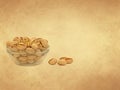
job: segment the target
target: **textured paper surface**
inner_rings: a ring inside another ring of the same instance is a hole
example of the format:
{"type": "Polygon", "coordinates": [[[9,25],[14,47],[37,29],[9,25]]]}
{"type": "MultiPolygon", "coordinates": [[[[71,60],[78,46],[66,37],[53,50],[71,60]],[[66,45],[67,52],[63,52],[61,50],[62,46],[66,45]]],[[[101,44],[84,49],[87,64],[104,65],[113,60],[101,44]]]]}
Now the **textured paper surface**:
{"type": "Polygon", "coordinates": [[[0,90],[120,90],[120,59],[119,61],[120,55],[120,0],[0,0],[0,60],[0,90]],[[5,42],[11,39],[16,36],[31,36],[40,37],[44,38],[48,40],[50,45],[50,51],[47,56],[45,60],[40,65],[31,67],[25,67],[16,65],[9,56],[6,50],[5,46],[5,42]],[[57,65],[53,66],[49,65],[47,61],[53,57],[58,58],[62,56],[68,56],[74,58],[74,64],[68,65],[62,67],[57,65]]]}

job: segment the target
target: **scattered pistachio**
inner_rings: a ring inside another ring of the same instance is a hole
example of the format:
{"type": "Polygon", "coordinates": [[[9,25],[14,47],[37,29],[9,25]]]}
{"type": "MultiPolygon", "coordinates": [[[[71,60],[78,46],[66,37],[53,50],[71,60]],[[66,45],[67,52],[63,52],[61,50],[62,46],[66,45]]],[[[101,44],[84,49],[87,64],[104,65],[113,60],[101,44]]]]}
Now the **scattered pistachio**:
{"type": "Polygon", "coordinates": [[[65,59],[67,63],[67,64],[71,64],[73,61],[73,59],[71,58],[67,58],[65,59]]]}
{"type": "Polygon", "coordinates": [[[60,59],[62,60],[58,60],[58,65],[59,65],[63,66],[67,64],[67,63],[65,59],[60,59]]]}
{"type": "Polygon", "coordinates": [[[55,58],[50,59],[48,62],[50,65],[55,65],[57,63],[57,59],[55,58]]]}

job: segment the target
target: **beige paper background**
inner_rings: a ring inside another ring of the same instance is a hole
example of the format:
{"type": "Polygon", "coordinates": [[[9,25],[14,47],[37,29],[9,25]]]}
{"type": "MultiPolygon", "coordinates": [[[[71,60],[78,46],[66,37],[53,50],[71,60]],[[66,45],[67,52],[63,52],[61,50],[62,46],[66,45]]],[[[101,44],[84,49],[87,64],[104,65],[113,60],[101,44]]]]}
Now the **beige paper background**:
{"type": "Polygon", "coordinates": [[[0,90],[120,90],[120,59],[119,61],[120,55],[120,0],[0,0],[0,42],[1,40],[0,47],[0,90]],[[11,59],[6,51],[5,44],[6,40],[10,40],[16,36],[31,36],[40,37],[48,39],[50,46],[50,51],[45,60],[40,65],[31,67],[24,67],[16,65],[11,59]],[[53,66],[49,65],[47,61],[53,57],[58,58],[62,56],[69,56],[74,58],[74,64],[68,65],[61,67],[57,65],[53,66]]]}

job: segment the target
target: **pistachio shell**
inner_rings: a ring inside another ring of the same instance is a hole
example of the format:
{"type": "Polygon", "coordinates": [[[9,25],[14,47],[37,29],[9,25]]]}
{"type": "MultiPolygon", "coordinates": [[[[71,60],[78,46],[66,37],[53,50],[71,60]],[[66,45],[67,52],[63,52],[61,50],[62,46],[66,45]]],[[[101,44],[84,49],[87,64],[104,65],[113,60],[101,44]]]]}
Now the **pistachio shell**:
{"type": "Polygon", "coordinates": [[[28,58],[27,62],[30,63],[34,63],[36,61],[37,57],[38,56],[32,55],[30,55],[26,58],[28,58]]]}
{"type": "Polygon", "coordinates": [[[23,37],[23,41],[25,42],[29,42],[30,40],[30,38],[28,37],[23,37]]]}
{"type": "Polygon", "coordinates": [[[62,59],[58,61],[58,64],[62,66],[66,65],[67,63],[65,59],[62,59]]]}
{"type": "Polygon", "coordinates": [[[27,42],[24,44],[28,47],[31,47],[31,42],[27,42]]]}
{"type": "Polygon", "coordinates": [[[30,47],[26,48],[26,52],[29,54],[34,54],[35,52],[36,51],[32,48],[28,48],[30,47]]]}
{"type": "Polygon", "coordinates": [[[26,47],[27,46],[23,43],[19,43],[17,46],[17,49],[22,50],[24,50],[26,47]]]}
{"type": "Polygon", "coordinates": [[[15,47],[10,47],[9,49],[14,52],[17,52],[19,50],[15,47]]]}
{"type": "Polygon", "coordinates": [[[42,52],[39,50],[37,50],[35,54],[37,56],[42,56],[42,52]]]}
{"type": "Polygon", "coordinates": [[[37,44],[33,43],[31,46],[32,48],[36,50],[40,48],[39,47],[37,44]]]}
{"type": "Polygon", "coordinates": [[[37,38],[33,40],[33,43],[39,43],[41,40],[41,38],[37,38]]]}
{"type": "Polygon", "coordinates": [[[67,63],[67,64],[71,64],[73,61],[73,59],[71,58],[67,58],[65,59],[67,63]]]}
{"type": "Polygon", "coordinates": [[[38,60],[42,57],[41,56],[37,56],[35,60],[37,61],[38,60]]]}
{"type": "Polygon", "coordinates": [[[20,61],[26,61],[27,59],[27,57],[23,56],[21,56],[17,59],[20,61]]]}
{"type": "Polygon", "coordinates": [[[20,42],[23,42],[23,37],[20,37],[20,42]]]}
{"type": "Polygon", "coordinates": [[[41,43],[42,47],[47,48],[48,46],[48,41],[44,39],[41,39],[41,43]]]}
{"type": "Polygon", "coordinates": [[[10,41],[10,46],[15,46],[19,43],[16,41],[12,41],[11,43],[10,41]]]}
{"type": "Polygon", "coordinates": [[[27,56],[27,53],[24,51],[19,51],[18,53],[22,56],[27,56]]]}
{"type": "Polygon", "coordinates": [[[40,48],[41,51],[45,51],[47,49],[45,48],[40,48]]]}
{"type": "Polygon", "coordinates": [[[55,58],[53,58],[49,60],[48,63],[52,65],[55,65],[57,63],[57,59],[55,58]]]}
{"type": "Polygon", "coordinates": [[[12,40],[15,41],[20,42],[20,38],[18,37],[16,37],[12,40]]]}
{"type": "Polygon", "coordinates": [[[37,56],[33,55],[29,55],[28,57],[27,55],[28,60],[35,60],[37,56]]]}

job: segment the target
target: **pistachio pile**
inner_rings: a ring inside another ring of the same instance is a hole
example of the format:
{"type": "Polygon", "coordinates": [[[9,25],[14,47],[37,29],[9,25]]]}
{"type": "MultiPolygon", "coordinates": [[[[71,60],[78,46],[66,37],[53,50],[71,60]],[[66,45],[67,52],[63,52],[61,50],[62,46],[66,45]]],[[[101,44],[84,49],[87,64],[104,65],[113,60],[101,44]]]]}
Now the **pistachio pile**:
{"type": "Polygon", "coordinates": [[[73,61],[73,59],[68,57],[61,57],[58,61],[56,58],[52,58],[47,62],[51,65],[53,65],[57,64],[61,66],[63,66],[67,64],[71,64],[73,61]]]}
{"type": "Polygon", "coordinates": [[[12,40],[14,41],[8,41],[6,44],[7,49],[8,53],[9,53],[14,57],[15,57],[17,61],[21,64],[32,64],[37,62],[44,54],[48,52],[48,46],[49,48],[48,41],[45,39],[41,38],[37,38],[21,37],[16,37],[12,40]]]}

